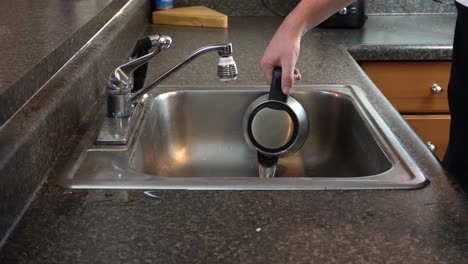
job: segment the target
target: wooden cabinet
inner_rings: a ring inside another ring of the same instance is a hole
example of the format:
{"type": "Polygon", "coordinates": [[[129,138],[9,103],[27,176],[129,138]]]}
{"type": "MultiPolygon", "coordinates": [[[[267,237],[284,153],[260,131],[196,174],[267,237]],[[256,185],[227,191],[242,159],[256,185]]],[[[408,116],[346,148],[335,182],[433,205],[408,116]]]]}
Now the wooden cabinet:
{"type": "Polygon", "coordinates": [[[360,62],[361,66],[376,85],[402,115],[408,123],[424,141],[436,148],[434,152],[439,159],[442,159],[448,143],[450,120],[447,96],[447,88],[450,72],[450,61],[365,61],[360,62]]]}
{"type": "Polygon", "coordinates": [[[448,113],[447,92],[446,88],[448,83],[450,67],[450,62],[399,62],[362,62],[361,66],[376,85],[384,94],[400,113],[448,113]],[[434,85],[440,86],[441,90],[433,87],[434,85]]]}
{"type": "Polygon", "coordinates": [[[408,123],[428,146],[434,148],[433,151],[441,161],[446,151],[449,135],[450,119],[450,115],[402,115],[408,123]]]}

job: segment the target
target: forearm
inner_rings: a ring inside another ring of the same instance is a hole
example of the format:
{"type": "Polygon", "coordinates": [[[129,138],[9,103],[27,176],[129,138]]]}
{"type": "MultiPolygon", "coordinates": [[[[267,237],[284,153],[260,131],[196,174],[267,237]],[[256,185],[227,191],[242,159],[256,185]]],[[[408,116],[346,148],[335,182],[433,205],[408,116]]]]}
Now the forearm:
{"type": "Polygon", "coordinates": [[[288,94],[291,92],[294,80],[301,80],[300,72],[295,67],[300,50],[300,44],[302,36],[308,31],[333,14],[354,0],[302,0],[296,7],[285,19],[276,32],[266,49],[261,61],[262,69],[268,82],[271,83],[272,72],[275,66],[282,66],[282,83],[283,93],[288,94]]]}

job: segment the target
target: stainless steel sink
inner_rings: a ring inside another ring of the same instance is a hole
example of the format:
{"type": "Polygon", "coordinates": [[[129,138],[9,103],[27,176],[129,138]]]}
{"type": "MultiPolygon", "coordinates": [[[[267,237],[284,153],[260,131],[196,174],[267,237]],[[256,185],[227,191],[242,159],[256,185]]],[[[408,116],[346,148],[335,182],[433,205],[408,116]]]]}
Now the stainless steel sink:
{"type": "Polygon", "coordinates": [[[128,146],[97,146],[93,143],[96,136],[96,130],[89,131],[67,165],[63,168],[55,182],[63,186],[75,188],[176,189],[248,189],[252,190],[293,189],[337,189],[416,188],[424,186],[427,181],[419,169],[357,87],[333,85],[329,86],[297,86],[293,95],[304,107],[309,119],[309,134],[306,142],[299,152],[279,160],[276,178],[259,178],[256,151],[250,149],[244,140],[242,126],[244,112],[252,101],[267,92],[267,87],[261,86],[250,87],[240,86],[218,89],[214,87],[165,87],[165,91],[151,96],[145,100],[145,112],[134,137],[128,146]]]}

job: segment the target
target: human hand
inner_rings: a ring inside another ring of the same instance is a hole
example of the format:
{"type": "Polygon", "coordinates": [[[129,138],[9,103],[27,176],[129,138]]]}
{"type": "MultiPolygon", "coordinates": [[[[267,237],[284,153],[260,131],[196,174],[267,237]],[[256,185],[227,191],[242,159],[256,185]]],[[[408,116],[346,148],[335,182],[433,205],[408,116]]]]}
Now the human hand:
{"type": "Polygon", "coordinates": [[[313,28],[321,22],[354,0],[302,0],[290,13],[285,19],[278,29],[267,47],[261,60],[261,66],[268,83],[271,83],[272,75],[274,67],[278,66],[282,67],[282,90],[284,94],[289,95],[292,90],[294,80],[300,80],[301,76],[298,69],[295,68],[300,50],[300,42],[303,35],[309,30],[313,28]]]}
{"type": "Polygon", "coordinates": [[[268,83],[271,83],[273,70],[275,66],[280,66],[282,69],[282,90],[284,94],[288,95],[292,92],[294,80],[301,80],[301,75],[299,71],[295,66],[300,52],[300,46],[301,34],[297,33],[290,29],[287,23],[283,23],[277,31],[267,47],[261,60],[261,66],[268,83]]]}

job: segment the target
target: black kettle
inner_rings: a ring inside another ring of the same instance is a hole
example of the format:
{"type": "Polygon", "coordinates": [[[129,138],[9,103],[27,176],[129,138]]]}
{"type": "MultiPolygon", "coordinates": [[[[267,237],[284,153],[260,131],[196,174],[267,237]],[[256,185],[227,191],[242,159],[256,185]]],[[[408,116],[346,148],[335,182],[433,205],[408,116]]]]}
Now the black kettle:
{"type": "Polygon", "coordinates": [[[281,87],[281,77],[282,71],[280,67],[276,67],[273,72],[272,81],[269,94],[261,96],[252,102],[245,112],[243,123],[245,140],[250,147],[258,151],[259,162],[268,167],[275,165],[279,157],[284,157],[292,154],[301,148],[307,138],[309,126],[307,114],[304,108],[297,100],[290,96],[283,94],[281,87]]]}

